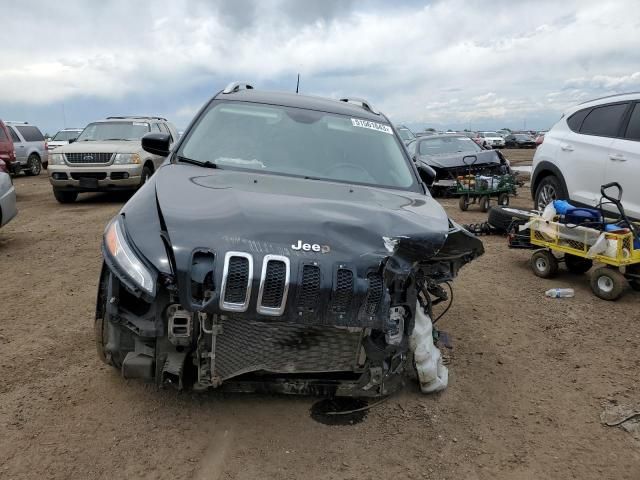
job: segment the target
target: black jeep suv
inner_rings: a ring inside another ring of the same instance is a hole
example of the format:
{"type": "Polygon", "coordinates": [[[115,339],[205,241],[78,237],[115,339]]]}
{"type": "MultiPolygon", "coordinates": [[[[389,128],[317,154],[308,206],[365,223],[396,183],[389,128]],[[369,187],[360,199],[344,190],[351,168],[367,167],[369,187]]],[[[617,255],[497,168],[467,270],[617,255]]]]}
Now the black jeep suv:
{"type": "Polygon", "coordinates": [[[416,168],[389,120],[364,100],[344,99],[340,101],[283,93],[260,92],[245,84],[232,83],[204,106],[170,153],[168,133],[149,133],[141,141],[147,152],[168,156],[167,160],[106,227],[103,243],[104,264],[99,283],[95,324],[98,355],[128,378],[143,378],[183,388],[360,396],[386,395],[400,387],[412,358],[423,392],[445,388],[448,376],[432,337],[431,305],[447,297],[442,284],[451,280],[461,266],[484,252],[481,242],[453,222],[430,195],[421,176],[428,181],[434,173],[427,167],[416,168]]]}

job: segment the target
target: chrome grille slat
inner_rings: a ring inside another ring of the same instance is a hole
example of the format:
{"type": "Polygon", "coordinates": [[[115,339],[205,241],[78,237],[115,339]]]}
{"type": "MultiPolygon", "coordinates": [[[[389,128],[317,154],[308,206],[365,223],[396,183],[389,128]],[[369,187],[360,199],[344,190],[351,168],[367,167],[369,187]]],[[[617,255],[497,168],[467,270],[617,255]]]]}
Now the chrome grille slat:
{"type": "Polygon", "coordinates": [[[220,298],[220,309],[235,312],[245,312],[248,308],[251,295],[251,285],[253,277],[253,258],[249,253],[229,251],[225,254],[224,263],[222,284],[220,298]]]}
{"type": "Polygon", "coordinates": [[[290,280],[290,263],[287,257],[275,255],[266,255],[263,261],[257,305],[257,311],[261,314],[273,316],[280,316],[284,311],[287,299],[290,280]]]}
{"type": "Polygon", "coordinates": [[[73,152],[75,153],[68,153],[64,154],[66,159],[68,163],[77,164],[106,164],[110,162],[113,155],[113,153],[79,153],[73,152]]]}

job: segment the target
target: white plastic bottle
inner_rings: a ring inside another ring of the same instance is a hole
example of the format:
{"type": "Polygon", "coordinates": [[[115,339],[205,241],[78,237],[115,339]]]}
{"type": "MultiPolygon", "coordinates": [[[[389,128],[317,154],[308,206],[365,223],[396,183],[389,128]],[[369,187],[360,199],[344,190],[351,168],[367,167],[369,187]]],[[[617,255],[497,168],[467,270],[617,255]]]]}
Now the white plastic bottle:
{"type": "Polygon", "coordinates": [[[546,291],[545,294],[546,296],[552,298],[569,298],[574,297],[574,290],[571,288],[554,288],[546,291]]]}

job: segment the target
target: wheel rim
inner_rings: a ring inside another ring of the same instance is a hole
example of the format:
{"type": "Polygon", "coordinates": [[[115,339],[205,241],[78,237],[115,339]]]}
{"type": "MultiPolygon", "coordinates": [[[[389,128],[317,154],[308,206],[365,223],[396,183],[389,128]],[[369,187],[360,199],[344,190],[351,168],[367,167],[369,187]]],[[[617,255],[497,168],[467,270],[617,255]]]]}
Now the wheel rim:
{"type": "Polygon", "coordinates": [[[557,199],[557,193],[554,186],[549,184],[544,184],[541,188],[540,192],[538,196],[538,206],[537,204],[538,209],[544,209],[548,204],[557,199]]]}
{"type": "Polygon", "coordinates": [[[30,172],[34,175],[38,175],[40,172],[40,166],[38,161],[35,157],[30,160],[30,172]]]}
{"type": "Polygon", "coordinates": [[[535,264],[536,268],[540,271],[544,271],[547,270],[548,264],[545,258],[540,257],[536,259],[535,264]]]}
{"type": "Polygon", "coordinates": [[[607,293],[611,293],[612,292],[614,287],[614,283],[612,279],[610,277],[603,275],[604,276],[600,276],[597,280],[597,285],[599,289],[603,292],[607,293]]]}

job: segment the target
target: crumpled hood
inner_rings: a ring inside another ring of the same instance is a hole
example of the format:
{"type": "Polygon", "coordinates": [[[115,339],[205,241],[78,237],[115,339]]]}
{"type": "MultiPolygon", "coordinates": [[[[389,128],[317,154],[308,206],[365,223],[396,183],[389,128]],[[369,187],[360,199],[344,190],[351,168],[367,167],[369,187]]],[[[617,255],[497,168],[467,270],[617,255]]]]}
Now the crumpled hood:
{"type": "Polygon", "coordinates": [[[462,167],[474,165],[491,164],[491,163],[500,164],[501,161],[497,151],[493,150],[484,150],[480,152],[459,152],[451,154],[439,155],[423,155],[419,156],[419,160],[432,167],[439,168],[445,168],[462,167]]]}
{"type": "Polygon", "coordinates": [[[56,153],[135,153],[141,150],[141,145],[140,141],[81,141],[65,145],[55,148],[56,153]]]}
{"type": "MultiPolygon", "coordinates": [[[[315,297],[321,311],[312,314],[309,321],[346,326],[355,324],[373,328],[386,328],[386,310],[381,306],[374,315],[359,307],[356,319],[332,310],[337,288],[343,288],[334,278],[339,272],[352,271],[353,303],[363,305],[378,278],[387,286],[399,281],[400,286],[411,274],[424,266],[434,265],[430,271],[438,275],[455,274],[458,268],[482,253],[482,243],[470,234],[451,224],[444,210],[432,197],[416,192],[386,189],[247,172],[205,168],[181,164],[164,164],[122,209],[126,234],[133,248],[165,276],[163,281],[176,282],[181,304],[193,311],[202,309],[212,312],[229,311],[218,306],[224,296],[222,290],[226,284],[227,253],[236,258],[248,254],[254,265],[248,292],[251,304],[243,315],[258,319],[257,298],[269,254],[282,256],[290,265],[292,295],[288,297],[283,320],[299,322],[300,311],[295,307],[296,295],[303,295],[302,285],[310,285],[303,272],[310,265],[319,272],[320,297],[315,297]],[[213,295],[206,299],[193,297],[192,292],[205,281],[209,271],[212,275],[213,295]]],[[[374,305],[388,305],[391,300],[388,293],[380,293],[374,305]]]]}
{"type": "MultiPolygon", "coordinates": [[[[417,193],[286,177],[225,170],[211,170],[185,165],[167,165],[159,170],[153,178],[159,207],[178,261],[188,261],[187,256],[180,260],[181,253],[190,254],[194,248],[208,248],[221,253],[231,250],[242,251],[260,255],[269,253],[289,256],[324,257],[330,256],[337,261],[351,261],[355,258],[387,256],[405,242],[418,257],[427,258],[435,254],[445,241],[448,228],[448,218],[442,207],[430,196],[417,193]],[[307,252],[291,248],[299,242],[329,246],[330,253],[307,252]]],[[[127,225],[128,229],[135,238],[135,225],[127,225]]],[[[145,242],[134,239],[140,249],[145,242]]]]}

